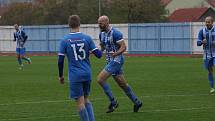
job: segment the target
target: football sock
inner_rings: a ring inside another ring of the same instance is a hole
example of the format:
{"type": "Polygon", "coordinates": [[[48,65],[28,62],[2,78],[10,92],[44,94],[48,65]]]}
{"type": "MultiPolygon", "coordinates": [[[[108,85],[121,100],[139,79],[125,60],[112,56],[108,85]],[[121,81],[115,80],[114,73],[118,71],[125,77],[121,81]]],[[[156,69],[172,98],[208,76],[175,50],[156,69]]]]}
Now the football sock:
{"type": "Polygon", "coordinates": [[[130,99],[134,104],[140,104],[141,103],[137,98],[133,92],[130,86],[128,85],[124,88],[123,89],[125,93],[130,99]]]}
{"type": "Polygon", "coordinates": [[[214,88],[214,83],[213,74],[212,73],[208,73],[208,78],[210,85],[211,88],[214,88]]]}
{"type": "Polygon", "coordinates": [[[17,60],[20,66],[22,65],[22,63],[21,58],[17,58],[17,60]]]}
{"type": "Polygon", "coordinates": [[[86,107],[88,113],[89,121],[95,121],[94,115],[93,108],[92,104],[90,102],[86,102],[88,103],[85,103],[85,107],[86,107]]]}
{"type": "Polygon", "coordinates": [[[89,119],[87,111],[85,107],[83,108],[79,111],[79,113],[81,121],[89,121],[89,119]]]}
{"type": "Polygon", "coordinates": [[[103,85],[101,85],[105,93],[111,102],[111,103],[115,103],[115,100],[111,90],[109,86],[105,81],[104,83],[101,84],[103,85]]]}
{"type": "Polygon", "coordinates": [[[30,62],[30,59],[26,57],[22,57],[23,60],[30,62]]]}

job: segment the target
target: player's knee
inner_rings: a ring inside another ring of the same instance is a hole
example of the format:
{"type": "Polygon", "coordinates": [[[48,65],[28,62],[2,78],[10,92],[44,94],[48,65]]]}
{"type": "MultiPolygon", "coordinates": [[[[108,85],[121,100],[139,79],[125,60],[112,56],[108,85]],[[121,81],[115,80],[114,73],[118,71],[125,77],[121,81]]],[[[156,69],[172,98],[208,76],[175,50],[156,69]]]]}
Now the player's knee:
{"type": "Polygon", "coordinates": [[[79,104],[78,103],[77,107],[79,111],[85,108],[85,104],[83,103],[79,104]]]}
{"type": "Polygon", "coordinates": [[[103,84],[103,81],[101,80],[97,80],[97,83],[101,85],[103,84]]]}
{"type": "Polygon", "coordinates": [[[100,85],[103,81],[100,75],[98,76],[97,77],[97,81],[100,85]]]}
{"type": "Polygon", "coordinates": [[[124,89],[125,88],[127,87],[127,84],[125,83],[118,83],[119,86],[124,89]]]}

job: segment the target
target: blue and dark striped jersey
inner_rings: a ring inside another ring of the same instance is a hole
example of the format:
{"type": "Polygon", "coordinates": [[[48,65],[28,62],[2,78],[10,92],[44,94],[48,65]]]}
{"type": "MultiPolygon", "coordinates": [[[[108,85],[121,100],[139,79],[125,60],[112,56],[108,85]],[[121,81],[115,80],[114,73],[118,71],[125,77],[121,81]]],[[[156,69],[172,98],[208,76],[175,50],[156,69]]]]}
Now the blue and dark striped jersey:
{"type": "Polygon", "coordinates": [[[108,32],[101,32],[99,36],[100,42],[101,43],[103,44],[106,51],[106,59],[108,62],[112,61],[112,60],[117,62],[122,63],[123,60],[124,62],[123,56],[122,54],[117,56],[114,58],[111,57],[111,53],[116,52],[118,51],[120,47],[119,46],[117,43],[121,41],[125,41],[123,40],[123,36],[121,32],[116,29],[112,27],[108,32]]]}
{"type": "Polygon", "coordinates": [[[27,38],[27,36],[25,32],[23,30],[19,29],[18,31],[14,32],[14,41],[18,42],[17,43],[17,46],[15,47],[20,48],[24,48],[24,45],[27,38]]]}
{"type": "Polygon", "coordinates": [[[204,52],[203,59],[209,59],[215,57],[215,30],[214,26],[213,28],[209,30],[205,27],[206,28],[201,29],[198,34],[197,46],[201,46],[202,44],[203,39],[206,39],[207,40],[207,44],[206,45],[203,49],[204,49],[204,52]]]}

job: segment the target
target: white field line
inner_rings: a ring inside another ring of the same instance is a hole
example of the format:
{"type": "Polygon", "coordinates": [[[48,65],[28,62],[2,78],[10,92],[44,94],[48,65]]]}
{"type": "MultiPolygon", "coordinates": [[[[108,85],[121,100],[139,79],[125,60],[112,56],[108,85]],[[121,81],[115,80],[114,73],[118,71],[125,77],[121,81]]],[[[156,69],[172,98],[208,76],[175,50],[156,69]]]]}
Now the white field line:
{"type": "MultiPolygon", "coordinates": [[[[45,100],[43,101],[35,101],[23,102],[7,103],[0,104],[0,106],[4,106],[17,105],[31,104],[35,104],[48,103],[57,103],[68,102],[72,100],[45,100]]],[[[210,94],[198,94],[182,95],[178,94],[180,95],[162,95],[146,96],[141,96],[141,98],[154,98],[169,97],[189,97],[202,96],[206,96],[210,94]]],[[[104,95],[104,98],[99,98],[89,99],[92,101],[105,100],[107,99],[104,95]]],[[[117,97],[117,99],[122,99],[127,98],[129,97],[117,97]]]]}
{"type": "MultiPolygon", "coordinates": [[[[137,113],[147,113],[162,112],[169,112],[176,111],[174,112],[181,111],[185,111],[200,110],[215,109],[215,105],[214,107],[201,107],[185,108],[180,108],[164,109],[156,109],[152,110],[140,111],[137,113]]],[[[43,119],[49,119],[60,118],[64,118],[77,117],[80,115],[74,114],[70,114],[72,115],[60,116],[49,116],[45,117],[47,116],[39,117],[33,117],[19,118],[3,119],[0,120],[1,121],[6,121],[21,120],[21,121],[24,120],[28,120],[43,119]]],[[[127,114],[134,113],[129,111],[122,112],[118,112],[116,111],[108,115],[115,114],[127,114]]],[[[95,113],[96,116],[107,115],[106,113],[95,113]]]]}

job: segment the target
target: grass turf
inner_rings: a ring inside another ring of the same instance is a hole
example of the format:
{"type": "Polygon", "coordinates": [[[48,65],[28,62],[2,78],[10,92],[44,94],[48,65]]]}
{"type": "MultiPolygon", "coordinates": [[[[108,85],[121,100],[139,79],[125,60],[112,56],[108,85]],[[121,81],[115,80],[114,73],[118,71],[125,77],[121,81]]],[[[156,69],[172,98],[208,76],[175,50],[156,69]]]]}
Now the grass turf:
{"type": "MultiPolygon", "coordinates": [[[[101,61],[92,57],[91,61],[93,72],[93,79],[90,100],[91,98],[94,108],[96,121],[210,121],[215,120],[215,97],[208,94],[210,89],[207,79],[207,73],[203,68],[201,58],[192,58],[186,57],[182,58],[176,57],[126,57],[126,62],[124,66],[124,74],[126,79],[133,89],[136,94],[143,102],[143,106],[139,113],[132,113],[133,105],[130,100],[126,97],[122,91],[111,78],[108,81],[114,94],[118,100],[119,104],[119,108],[114,113],[108,114],[105,113],[108,104],[108,100],[99,86],[96,82],[96,76],[103,67],[105,63],[104,57],[101,61]]],[[[45,57],[46,56],[40,57],[37,56],[31,57],[33,64],[29,65],[25,64],[24,70],[20,71],[15,57],[0,56],[0,121],[80,121],[76,111],[75,102],[69,100],[68,83],[64,85],[60,85],[58,81],[57,61],[57,57],[53,56],[45,57]]],[[[65,69],[65,77],[67,77],[67,70],[65,69]]]]}

